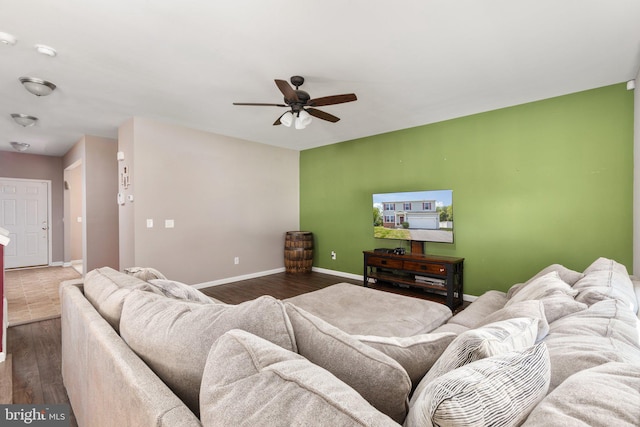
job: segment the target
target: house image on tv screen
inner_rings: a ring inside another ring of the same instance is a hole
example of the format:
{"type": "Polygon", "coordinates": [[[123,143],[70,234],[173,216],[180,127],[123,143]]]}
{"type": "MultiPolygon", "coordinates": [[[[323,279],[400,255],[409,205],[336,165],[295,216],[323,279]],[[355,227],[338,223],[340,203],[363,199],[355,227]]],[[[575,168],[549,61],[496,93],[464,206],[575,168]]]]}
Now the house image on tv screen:
{"type": "Polygon", "coordinates": [[[383,203],[383,226],[387,228],[396,228],[401,227],[411,229],[421,229],[436,230],[440,228],[440,216],[436,209],[436,200],[429,200],[427,201],[403,201],[399,202],[383,203]]]}
{"type": "Polygon", "coordinates": [[[373,194],[374,220],[374,238],[423,241],[453,243],[452,190],[406,192],[373,194]]]}

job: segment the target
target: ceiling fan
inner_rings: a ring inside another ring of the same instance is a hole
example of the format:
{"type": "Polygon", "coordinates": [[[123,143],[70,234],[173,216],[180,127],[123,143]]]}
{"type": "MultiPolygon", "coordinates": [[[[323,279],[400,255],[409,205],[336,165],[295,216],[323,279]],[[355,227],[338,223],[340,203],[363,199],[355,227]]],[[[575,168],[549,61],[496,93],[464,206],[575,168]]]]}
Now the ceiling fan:
{"type": "Polygon", "coordinates": [[[276,85],[284,96],[284,104],[258,103],[233,103],[233,105],[256,106],[267,106],[288,107],[290,110],[282,114],[272,125],[278,125],[282,124],[288,127],[295,123],[295,129],[304,129],[311,121],[311,116],[334,123],[341,119],[337,117],[313,107],[332,105],[349,102],[356,101],[357,97],[354,93],[329,96],[312,99],[307,92],[299,89],[304,82],[304,78],[300,76],[292,76],[290,79],[292,85],[295,86],[295,91],[287,81],[275,79],[276,85]]]}

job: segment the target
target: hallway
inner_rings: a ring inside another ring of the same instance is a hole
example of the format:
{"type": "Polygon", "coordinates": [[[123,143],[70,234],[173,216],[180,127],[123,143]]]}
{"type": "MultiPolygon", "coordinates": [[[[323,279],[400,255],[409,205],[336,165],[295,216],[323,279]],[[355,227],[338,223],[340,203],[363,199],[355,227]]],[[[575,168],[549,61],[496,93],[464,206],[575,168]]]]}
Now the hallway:
{"type": "Polygon", "coordinates": [[[58,289],[61,281],[82,278],[81,274],[71,267],[42,267],[35,268],[6,270],[5,275],[5,297],[7,297],[9,326],[13,326],[60,317],[60,305],[58,289]]]}

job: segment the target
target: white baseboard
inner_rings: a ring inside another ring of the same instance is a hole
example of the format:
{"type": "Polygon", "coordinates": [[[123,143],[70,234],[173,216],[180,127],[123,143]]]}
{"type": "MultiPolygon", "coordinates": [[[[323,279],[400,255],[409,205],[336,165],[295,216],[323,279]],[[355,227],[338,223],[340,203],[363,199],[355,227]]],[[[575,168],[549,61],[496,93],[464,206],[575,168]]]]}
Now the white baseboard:
{"type": "Polygon", "coordinates": [[[253,273],[245,275],[231,277],[198,284],[192,285],[194,288],[199,289],[231,283],[265,276],[283,272],[286,271],[284,267],[281,268],[253,273]]]}
{"type": "Polygon", "coordinates": [[[312,271],[320,273],[332,275],[347,278],[354,280],[358,280],[363,281],[364,277],[360,275],[349,273],[333,270],[316,267],[312,267],[312,271]]]}
{"type": "Polygon", "coordinates": [[[51,266],[63,266],[63,262],[62,261],[58,261],[56,262],[52,262],[48,265],[51,266]]]}
{"type": "MultiPolygon", "coordinates": [[[[239,276],[231,277],[193,285],[194,288],[199,289],[231,283],[265,276],[278,273],[285,272],[285,267],[281,268],[239,276]]],[[[316,267],[312,267],[312,271],[350,279],[362,281],[364,280],[364,276],[350,273],[322,268],[316,267]]],[[[470,302],[474,301],[479,297],[471,295],[463,294],[463,300],[470,302]]]]}

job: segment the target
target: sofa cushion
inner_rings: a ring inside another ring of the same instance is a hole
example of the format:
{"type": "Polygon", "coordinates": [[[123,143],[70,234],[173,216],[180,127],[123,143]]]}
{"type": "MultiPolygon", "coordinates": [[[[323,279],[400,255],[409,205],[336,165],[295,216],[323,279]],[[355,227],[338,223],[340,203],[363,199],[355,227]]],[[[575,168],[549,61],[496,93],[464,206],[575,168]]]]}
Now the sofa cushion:
{"type": "Polygon", "coordinates": [[[164,295],[171,298],[203,303],[215,303],[220,301],[213,299],[191,286],[180,282],[166,279],[152,279],[147,281],[164,295]]]}
{"type": "Polygon", "coordinates": [[[356,339],[321,319],[290,303],[284,303],[292,325],[299,353],[313,363],[327,370],[358,392],[372,405],[399,423],[403,421],[406,415],[406,402],[412,387],[411,380],[402,366],[392,358],[356,339]]]}
{"type": "Polygon", "coordinates": [[[577,291],[574,291],[573,288],[561,279],[557,271],[552,271],[535,279],[528,283],[522,288],[506,302],[505,307],[521,301],[532,300],[539,300],[548,296],[559,294],[566,294],[572,297],[577,295],[577,291]]]}
{"type": "Polygon", "coordinates": [[[215,426],[259,426],[292,425],[305,426],[328,422],[332,425],[357,426],[398,426],[391,419],[375,409],[360,395],[330,373],[300,356],[245,331],[234,330],[226,333],[216,341],[209,353],[204,371],[200,393],[201,419],[204,427],[215,426]]]}
{"type": "Polygon", "coordinates": [[[183,301],[164,297],[146,292],[134,291],[126,299],[123,307],[120,328],[123,339],[184,402],[194,413],[198,415],[198,395],[202,374],[210,348],[215,340],[231,329],[242,329],[264,338],[288,350],[296,351],[295,342],[291,327],[281,302],[267,295],[238,305],[205,304],[183,301]]]}
{"type": "Polygon", "coordinates": [[[409,376],[414,388],[457,335],[454,333],[433,333],[417,335],[412,337],[384,337],[357,335],[352,337],[382,352],[395,360],[405,369],[409,376]]]}
{"type": "Polygon", "coordinates": [[[448,372],[474,361],[493,356],[530,347],[535,343],[538,333],[538,319],[530,318],[516,318],[497,322],[475,329],[471,329],[457,336],[420,382],[412,395],[410,403],[410,408],[421,398],[420,396],[429,383],[448,372]]]}
{"type": "Polygon", "coordinates": [[[134,290],[140,290],[157,293],[156,289],[148,283],[136,277],[115,270],[109,267],[103,267],[91,271],[86,274],[84,282],[84,292],[86,297],[105,320],[118,332],[122,309],[125,298],[134,290]]]}
{"type": "Polygon", "coordinates": [[[405,427],[424,426],[463,426],[518,426],[544,397],[549,386],[549,357],[544,342],[526,349],[487,358],[462,366],[439,377],[429,384],[417,403],[413,406],[405,423],[405,427]]]}
{"type": "Polygon", "coordinates": [[[599,258],[590,265],[585,271],[585,276],[574,285],[574,289],[580,291],[575,300],[591,305],[596,302],[606,299],[617,299],[625,303],[634,314],[638,312],[638,302],[634,291],[633,284],[625,266],[613,260],[604,258],[599,258]]]}
{"type": "Polygon", "coordinates": [[[448,323],[456,324],[464,326],[468,328],[475,328],[487,316],[496,311],[504,307],[507,301],[506,293],[494,290],[491,290],[484,293],[466,308],[451,318],[448,323]]]}
{"type": "Polygon", "coordinates": [[[640,365],[633,364],[612,362],[580,372],[570,377],[546,397],[532,412],[523,425],[529,427],[545,427],[549,425],[549,420],[553,420],[553,424],[565,426],[574,425],[607,427],[611,426],[622,427],[632,427],[640,425],[640,365]]]}
{"type": "Polygon", "coordinates": [[[542,301],[534,300],[527,300],[511,304],[487,316],[477,325],[478,327],[500,321],[521,317],[525,317],[538,319],[538,331],[536,341],[537,342],[541,341],[549,332],[549,326],[545,314],[545,308],[542,301]]]}

